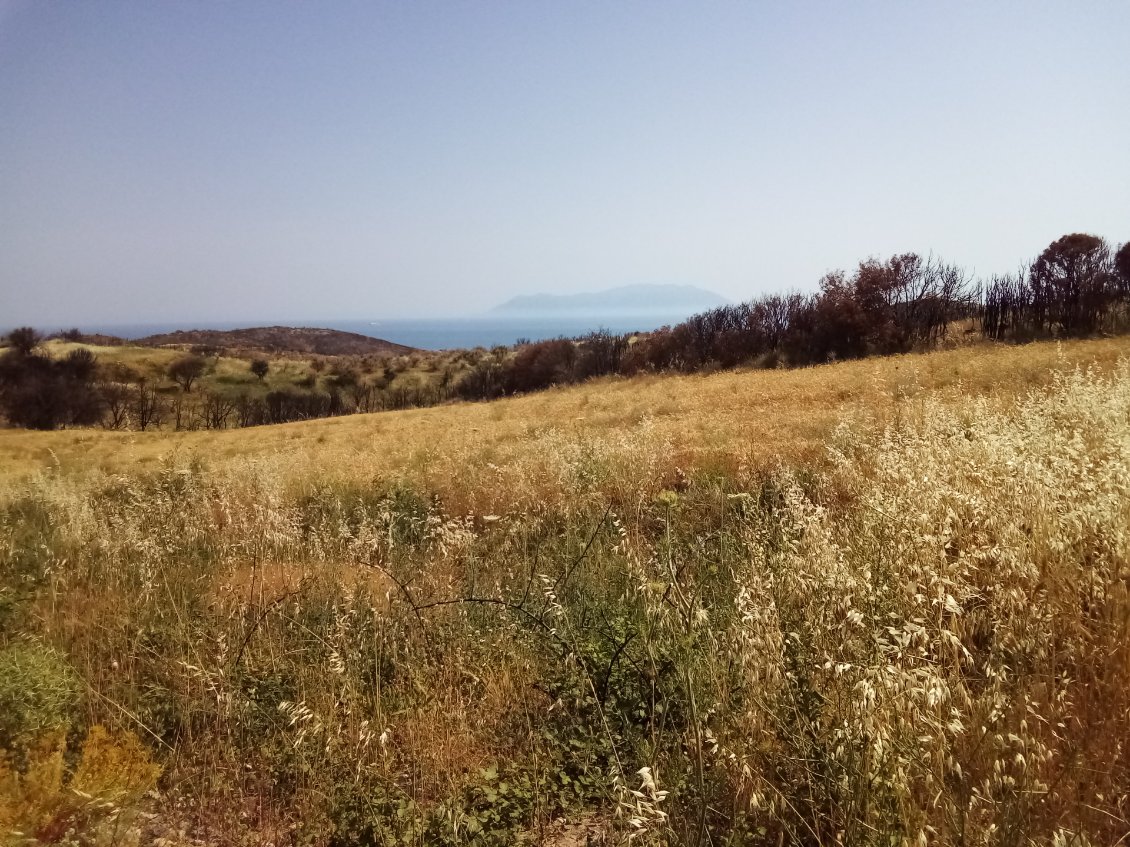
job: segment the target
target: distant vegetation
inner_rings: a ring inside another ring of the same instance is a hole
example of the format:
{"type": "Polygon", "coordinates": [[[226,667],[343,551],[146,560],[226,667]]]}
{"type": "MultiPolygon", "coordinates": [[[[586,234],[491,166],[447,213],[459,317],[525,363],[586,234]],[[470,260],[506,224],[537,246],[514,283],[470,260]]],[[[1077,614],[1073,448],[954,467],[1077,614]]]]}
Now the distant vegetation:
{"type": "Polygon", "coordinates": [[[1102,238],[1074,233],[1051,243],[1028,269],[985,281],[976,280],[957,266],[912,254],[863,261],[853,273],[835,272],[824,276],[817,293],[774,295],[701,313],[680,324],[633,338],[600,332],[573,341],[557,340],[525,345],[503,360],[485,360],[457,386],[457,394],[467,399],[482,399],[580,381],[597,375],[671,371],[692,372],[707,368],[797,366],[934,348],[956,330],[988,339],[1017,341],[1125,332],[1130,326],[1130,242],[1114,252],[1102,238]]]}
{"type": "MultiPolygon", "coordinates": [[[[450,386],[457,377],[467,372],[479,353],[431,353],[409,350],[407,354],[389,354],[384,342],[370,338],[381,354],[319,355],[286,350],[200,345],[143,346],[105,338],[93,339],[75,330],[47,340],[28,327],[13,333],[13,343],[0,356],[0,414],[12,425],[36,429],[97,425],[112,429],[212,429],[277,423],[358,412],[368,412],[440,403],[450,396],[450,386]]],[[[272,332],[276,345],[284,337],[272,332]]]]}
{"type": "Polygon", "coordinates": [[[96,364],[94,356],[86,349],[74,349],[58,360],[37,354],[41,338],[32,328],[20,328],[9,334],[9,349],[0,359],[0,402],[8,423],[33,429],[52,429],[60,426],[95,424],[101,419],[104,398],[95,383],[96,364]]]}
{"type": "MultiPolygon", "coordinates": [[[[120,348],[104,348],[105,362],[95,362],[90,349],[60,348],[61,356],[43,354],[33,329],[19,329],[0,361],[0,411],[11,425],[42,429],[97,424],[115,428],[221,428],[279,423],[336,415],[434,405],[454,399],[481,400],[534,391],[602,376],[720,368],[802,366],[863,357],[933,349],[942,344],[973,339],[1013,342],[1125,332],[1130,326],[1130,242],[1114,250],[1098,236],[1071,233],[1050,244],[1033,263],[1014,274],[977,281],[958,266],[912,254],[863,261],[853,272],[827,273],[815,294],[780,294],[702,312],[679,324],[636,336],[604,332],[499,348],[428,353],[349,333],[277,327],[222,332],[201,331],[153,337],[142,341],[165,352],[176,348],[180,357],[146,373],[126,365],[120,348]],[[299,366],[298,354],[311,355],[299,366]]],[[[73,329],[60,339],[71,343],[91,341],[73,329]]]]}

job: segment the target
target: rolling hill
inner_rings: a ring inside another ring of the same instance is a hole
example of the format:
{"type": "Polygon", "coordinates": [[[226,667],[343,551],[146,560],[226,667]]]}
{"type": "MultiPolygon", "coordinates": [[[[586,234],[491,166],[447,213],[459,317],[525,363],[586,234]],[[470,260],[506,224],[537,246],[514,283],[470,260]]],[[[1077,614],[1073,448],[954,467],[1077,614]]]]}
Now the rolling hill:
{"type": "Polygon", "coordinates": [[[232,349],[256,350],[324,355],[400,355],[412,352],[413,348],[361,334],[323,328],[271,326],[228,330],[190,330],[149,336],[132,342],[139,345],[154,347],[175,346],[179,347],[204,346],[232,349]]]}

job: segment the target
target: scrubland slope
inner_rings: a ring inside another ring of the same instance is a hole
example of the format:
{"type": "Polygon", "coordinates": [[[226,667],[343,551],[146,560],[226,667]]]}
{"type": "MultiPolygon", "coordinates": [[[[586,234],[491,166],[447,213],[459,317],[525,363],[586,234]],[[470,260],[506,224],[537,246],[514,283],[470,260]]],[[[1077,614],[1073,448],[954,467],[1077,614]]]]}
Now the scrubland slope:
{"type": "Polygon", "coordinates": [[[1120,341],[950,351],[801,370],[601,382],[519,399],[220,433],[3,433],[0,544],[6,558],[0,605],[0,739],[9,753],[0,768],[0,827],[43,843],[69,828],[92,842],[427,844],[581,843],[587,837],[681,844],[1108,844],[1130,831],[1130,376],[1120,341]]]}
{"type": "Polygon", "coordinates": [[[197,460],[210,464],[275,458],[299,486],[316,480],[347,479],[358,482],[391,475],[404,476],[451,497],[467,498],[487,509],[494,498],[575,496],[552,481],[536,490],[530,464],[552,459],[554,442],[612,442],[637,435],[663,445],[668,470],[717,463],[724,467],[795,459],[821,453],[820,444],[842,419],[860,414],[881,419],[913,410],[909,400],[928,395],[948,403],[979,396],[1004,403],[1050,380],[1054,372],[1080,364],[1108,370],[1128,349],[1125,338],[1022,345],[978,345],[935,353],[884,357],[795,370],[751,370],[708,374],[611,378],[489,403],[469,403],[236,430],[177,432],[120,432],[89,429],[48,432],[0,430],[0,484],[48,469],[63,476],[131,472],[197,460]]]}

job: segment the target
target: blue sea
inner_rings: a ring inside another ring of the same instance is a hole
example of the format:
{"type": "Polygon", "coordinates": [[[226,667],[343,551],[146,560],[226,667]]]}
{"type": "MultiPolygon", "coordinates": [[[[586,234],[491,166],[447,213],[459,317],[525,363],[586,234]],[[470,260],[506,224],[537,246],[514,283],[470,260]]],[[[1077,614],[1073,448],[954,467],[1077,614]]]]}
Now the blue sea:
{"type": "MultiPolygon", "coordinates": [[[[689,314],[640,313],[605,316],[570,315],[550,317],[485,316],[468,318],[308,321],[224,322],[129,324],[79,324],[78,328],[86,333],[101,333],[132,339],[181,330],[207,329],[222,330],[273,325],[319,327],[357,333],[413,347],[434,350],[512,345],[521,338],[533,341],[561,337],[575,337],[601,329],[617,334],[648,331],[685,320],[689,314]]],[[[61,331],[71,327],[44,327],[44,331],[61,331]]]]}

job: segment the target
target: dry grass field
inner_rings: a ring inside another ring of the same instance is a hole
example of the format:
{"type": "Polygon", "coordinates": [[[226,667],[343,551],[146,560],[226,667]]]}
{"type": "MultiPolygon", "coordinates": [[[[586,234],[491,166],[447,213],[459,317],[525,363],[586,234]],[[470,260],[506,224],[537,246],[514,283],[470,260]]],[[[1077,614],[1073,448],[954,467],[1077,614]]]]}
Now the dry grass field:
{"type": "Polygon", "coordinates": [[[196,432],[112,432],[90,429],[41,433],[0,429],[0,485],[44,471],[65,475],[118,474],[196,462],[216,466],[236,460],[277,460],[298,486],[317,480],[363,480],[401,475],[467,501],[468,506],[489,511],[528,497],[538,501],[564,494],[551,483],[539,487],[536,464],[546,440],[598,445],[646,436],[649,443],[662,445],[665,468],[760,466],[811,457],[841,420],[862,415],[881,420],[915,411],[914,398],[927,397],[949,404],[980,397],[1005,403],[1050,381],[1052,374],[1081,365],[1107,370],[1130,349],[1123,338],[1051,344],[971,346],[934,353],[877,358],[796,370],[761,370],[603,380],[490,403],[462,403],[424,409],[351,416],[252,429],[196,432]]]}
{"type": "Polygon", "coordinates": [[[968,348],[810,368],[603,381],[512,399],[250,429],[192,433],[0,432],[0,843],[26,845],[552,845],[982,845],[1059,847],[1125,843],[1130,826],[1130,352],[1124,339],[968,348]]]}

